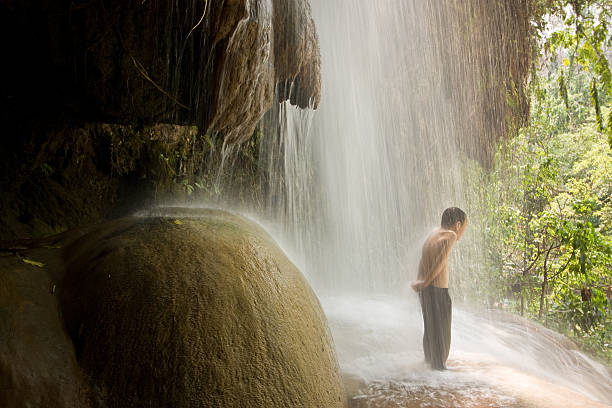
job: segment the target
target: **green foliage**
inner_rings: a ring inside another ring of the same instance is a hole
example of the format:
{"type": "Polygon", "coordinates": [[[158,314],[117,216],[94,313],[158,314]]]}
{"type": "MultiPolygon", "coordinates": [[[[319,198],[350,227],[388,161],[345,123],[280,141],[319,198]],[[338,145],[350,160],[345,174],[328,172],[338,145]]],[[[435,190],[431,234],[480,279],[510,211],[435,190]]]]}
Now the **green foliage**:
{"type": "Polygon", "coordinates": [[[568,110],[570,109],[568,92],[565,79],[563,72],[559,75],[559,84],[560,94],[563,100],[565,105],[568,110]]]}
{"type": "Polygon", "coordinates": [[[609,115],[606,126],[601,113],[601,107],[612,95],[612,73],[607,55],[612,47],[612,31],[608,28],[612,17],[612,3],[595,0],[534,0],[533,17],[539,39],[542,53],[548,57],[553,70],[559,70],[559,92],[568,110],[570,110],[570,101],[567,95],[567,82],[578,72],[586,72],[589,79],[589,90],[596,119],[601,131],[608,134],[610,148],[612,148],[612,119],[609,115]]]}
{"type": "Polygon", "coordinates": [[[494,170],[489,174],[481,202],[482,223],[485,227],[487,286],[491,294],[490,305],[502,305],[516,312],[539,320],[548,326],[572,336],[587,349],[612,365],[612,317],[610,300],[612,296],[612,157],[606,129],[602,126],[603,117],[611,117],[609,102],[604,103],[595,78],[585,69],[569,71],[567,66],[562,63],[549,66],[532,86],[531,123],[497,151],[494,170]],[[595,99],[598,104],[594,110],[590,99],[595,99]]]}
{"type": "Polygon", "coordinates": [[[559,50],[569,51],[569,62],[576,63],[594,73],[598,80],[605,85],[607,91],[612,90],[612,77],[608,61],[605,56],[605,50],[612,45],[612,34],[609,30],[608,26],[612,16],[612,4],[595,0],[535,0],[534,5],[534,17],[538,32],[543,40],[543,51],[553,58],[558,55],[559,50]],[[552,27],[552,33],[547,33],[552,27]]]}
{"type": "Polygon", "coordinates": [[[51,166],[47,163],[42,163],[40,167],[41,171],[46,177],[50,177],[55,171],[52,166],[51,166]]]}
{"type": "Polygon", "coordinates": [[[173,150],[164,152],[160,157],[160,167],[166,175],[162,178],[170,180],[166,188],[173,200],[182,199],[187,202],[202,203],[213,203],[232,197],[233,201],[242,203],[260,202],[262,198],[259,183],[258,155],[263,133],[258,127],[249,139],[240,145],[229,146],[225,145],[221,136],[200,132],[197,127],[192,127],[187,137],[177,144],[173,150]]]}

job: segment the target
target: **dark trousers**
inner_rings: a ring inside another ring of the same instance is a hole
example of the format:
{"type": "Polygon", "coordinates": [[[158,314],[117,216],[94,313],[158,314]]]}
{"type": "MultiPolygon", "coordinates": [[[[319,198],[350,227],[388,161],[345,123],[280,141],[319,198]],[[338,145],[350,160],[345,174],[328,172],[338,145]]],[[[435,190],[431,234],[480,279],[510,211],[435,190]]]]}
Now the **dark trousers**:
{"type": "Polygon", "coordinates": [[[451,334],[452,304],[447,288],[441,288],[430,286],[420,292],[420,300],[424,324],[423,347],[426,361],[433,369],[442,370],[446,369],[446,361],[448,357],[450,349],[451,334]]]}

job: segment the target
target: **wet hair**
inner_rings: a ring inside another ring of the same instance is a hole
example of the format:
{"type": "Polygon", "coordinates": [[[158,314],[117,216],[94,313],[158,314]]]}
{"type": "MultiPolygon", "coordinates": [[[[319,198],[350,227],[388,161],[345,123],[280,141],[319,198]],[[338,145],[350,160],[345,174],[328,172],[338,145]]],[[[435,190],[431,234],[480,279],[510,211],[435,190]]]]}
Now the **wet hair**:
{"type": "Polygon", "coordinates": [[[445,210],[442,215],[441,224],[442,228],[449,228],[453,226],[458,222],[462,224],[465,222],[467,217],[464,211],[456,207],[450,207],[445,210]]]}

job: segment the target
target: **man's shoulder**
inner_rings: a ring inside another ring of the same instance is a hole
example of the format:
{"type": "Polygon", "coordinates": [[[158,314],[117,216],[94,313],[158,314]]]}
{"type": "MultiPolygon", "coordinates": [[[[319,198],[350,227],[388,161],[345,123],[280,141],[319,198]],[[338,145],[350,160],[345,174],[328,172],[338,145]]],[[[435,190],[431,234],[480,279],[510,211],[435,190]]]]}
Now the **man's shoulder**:
{"type": "Polygon", "coordinates": [[[431,232],[429,238],[429,240],[436,241],[455,240],[457,239],[457,235],[454,231],[446,229],[441,228],[437,228],[431,232]]]}
{"type": "Polygon", "coordinates": [[[433,232],[432,235],[431,245],[435,247],[446,247],[453,244],[457,241],[457,235],[454,231],[440,228],[438,230],[433,232]]]}
{"type": "Polygon", "coordinates": [[[457,239],[457,234],[453,231],[440,228],[435,228],[429,235],[424,245],[424,249],[427,248],[427,250],[437,250],[441,248],[441,247],[445,247],[449,244],[453,244],[457,239]]]}
{"type": "Polygon", "coordinates": [[[456,240],[457,239],[457,235],[454,231],[445,229],[440,229],[440,235],[442,239],[452,240],[456,240]]]}

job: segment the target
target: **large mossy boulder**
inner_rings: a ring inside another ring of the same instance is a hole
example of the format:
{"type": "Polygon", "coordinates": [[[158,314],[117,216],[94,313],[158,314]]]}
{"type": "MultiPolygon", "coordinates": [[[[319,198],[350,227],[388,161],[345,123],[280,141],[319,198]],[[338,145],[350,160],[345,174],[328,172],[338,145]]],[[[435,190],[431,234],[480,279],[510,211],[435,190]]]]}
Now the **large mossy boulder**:
{"type": "Polygon", "coordinates": [[[261,227],[245,218],[219,211],[198,210],[187,217],[150,217],[121,219],[92,230],[65,248],[66,274],[60,286],[60,303],[66,328],[74,343],[79,364],[90,379],[95,406],[124,407],[344,407],[344,396],[331,338],[320,304],[303,276],[261,227]]]}

